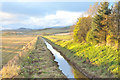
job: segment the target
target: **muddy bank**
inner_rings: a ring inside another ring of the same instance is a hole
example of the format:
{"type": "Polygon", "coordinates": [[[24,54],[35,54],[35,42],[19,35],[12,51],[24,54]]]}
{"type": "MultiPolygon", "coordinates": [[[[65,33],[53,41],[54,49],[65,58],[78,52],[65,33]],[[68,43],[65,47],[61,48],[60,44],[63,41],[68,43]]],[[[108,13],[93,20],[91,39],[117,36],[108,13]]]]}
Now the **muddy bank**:
{"type": "MultiPolygon", "coordinates": [[[[78,64],[77,62],[81,60],[77,60],[79,59],[73,56],[73,54],[75,52],[71,52],[70,50],[67,50],[67,49],[55,44],[49,40],[45,38],[44,39],[52,45],[54,49],[55,49],[59,52],[60,52],[63,57],[76,69],[80,72],[85,76],[89,78],[99,78],[99,77],[93,74],[92,74],[83,67],[80,66],[83,64],[78,64]]],[[[87,65],[86,66],[88,65],[92,67],[92,65],[91,64],[83,63],[87,65]]]]}
{"type": "Polygon", "coordinates": [[[56,62],[54,62],[54,58],[51,53],[47,48],[44,42],[41,37],[39,37],[36,43],[35,48],[35,49],[28,53],[28,56],[27,56],[22,60],[21,65],[21,72],[19,76],[17,77],[28,78],[66,78],[66,77],[58,68],[58,66],[56,62]]]}

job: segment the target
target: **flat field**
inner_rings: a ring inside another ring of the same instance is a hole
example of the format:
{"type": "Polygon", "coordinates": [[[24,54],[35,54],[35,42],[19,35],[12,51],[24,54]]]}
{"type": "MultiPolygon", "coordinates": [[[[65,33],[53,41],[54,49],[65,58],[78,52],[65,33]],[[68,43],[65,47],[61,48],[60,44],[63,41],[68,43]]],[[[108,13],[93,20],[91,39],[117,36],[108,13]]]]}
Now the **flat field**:
{"type": "Polygon", "coordinates": [[[19,36],[15,35],[10,35],[12,36],[2,36],[0,40],[2,40],[2,45],[0,47],[2,50],[2,65],[6,64],[9,60],[10,60],[17,54],[22,50],[23,46],[24,46],[36,37],[34,36],[28,35],[30,36],[26,35],[17,35],[19,36]]]}

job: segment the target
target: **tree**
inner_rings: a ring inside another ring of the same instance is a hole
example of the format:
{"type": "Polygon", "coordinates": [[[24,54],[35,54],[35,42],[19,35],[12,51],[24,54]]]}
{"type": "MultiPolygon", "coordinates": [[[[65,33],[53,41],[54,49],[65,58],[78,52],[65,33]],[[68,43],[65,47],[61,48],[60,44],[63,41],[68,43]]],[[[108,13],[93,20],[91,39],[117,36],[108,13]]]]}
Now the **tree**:
{"type": "Polygon", "coordinates": [[[92,17],[90,16],[86,17],[83,17],[79,18],[79,19],[75,26],[74,31],[74,40],[78,42],[86,41],[86,37],[87,33],[91,28],[92,17]]]}
{"type": "Polygon", "coordinates": [[[70,25],[70,34],[73,39],[73,33],[75,26],[76,25],[72,25],[71,27],[70,25]]]}
{"type": "Polygon", "coordinates": [[[97,2],[95,3],[93,4],[95,5],[90,5],[89,8],[86,13],[90,16],[94,16],[97,12],[99,8],[99,3],[97,2]]]}
{"type": "Polygon", "coordinates": [[[118,49],[120,49],[120,1],[118,2],[116,2],[114,7],[113,8],[113,12],[112,10],[113,14],[113,18],[112,16],[113,19],[114,29],[113,28],[114,33],[117,37],[118,43],[118,49]]]}
{"type": "Polygon", "coordinates": [[[109,27],[108,22],[107,20],[109,19],[107,19],[110,14],[111,14],[111,10],[108,8],[109,4],[108,2],[102,2],[101,1],[100,6],[96,15],[94,16],[93,21],[94,27],[92,28],[95,28],[91,31],[95,31],[94,34],[96,35],[93,37],[97,39],[95,40],[99,40],[97,41],[102,43],[104,41],[106,45],[106,41],[109,27]]]}

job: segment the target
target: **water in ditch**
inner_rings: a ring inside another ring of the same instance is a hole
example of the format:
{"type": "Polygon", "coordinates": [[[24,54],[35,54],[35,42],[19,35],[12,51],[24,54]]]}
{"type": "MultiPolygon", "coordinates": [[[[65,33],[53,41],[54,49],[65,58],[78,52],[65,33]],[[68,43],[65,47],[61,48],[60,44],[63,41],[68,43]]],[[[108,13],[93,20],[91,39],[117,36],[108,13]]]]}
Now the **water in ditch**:
{"type": "Polygon", "coordinates": [[[84,75],[71,66],[67,61],[68,60],[65,60],[63,56],[57,51],[45,40],[44,41],[47,47],[52,53],[55,58],[54,61],[56,61],[58,63],[59,67],[59,68],[67,78],[75,79],[86,78],[84,75]]]}

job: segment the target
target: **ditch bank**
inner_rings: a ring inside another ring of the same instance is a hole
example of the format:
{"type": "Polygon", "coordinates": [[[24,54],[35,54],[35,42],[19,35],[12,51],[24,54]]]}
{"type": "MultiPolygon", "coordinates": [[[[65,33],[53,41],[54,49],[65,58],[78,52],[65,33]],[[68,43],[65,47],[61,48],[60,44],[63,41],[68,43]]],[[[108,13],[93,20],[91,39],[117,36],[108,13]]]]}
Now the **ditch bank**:
{"type": "Polygon", "coordinates": [[[66,76],[61,72],[62,71],[58,69],[58,66],[56,62],[54,62],[54,58],[50,51],[48,50],[42,38],[40,37],[39,36],[35,46],[35,50],[34,48],[31,52],[29,52],[27,56],[22,59],[21,64],[21,71],[19,75],[19,76],[16,77],[18,78],[66,78],[66,76]]]}
{"type": "Polygon", "coordinates": [[[94,69],[93,65],[89,64],[85,62],[81,63],[83,62],[79,63],[76,63],[79,61],[80,62],[81,59],[80,58],[73,55],[75,53],[67,49],[56,44],[52,42],[46,38],[44,38],[48,43],[52,45],[52,47],[60,53],[69,63],[70,64],[77,70],[85,76],[90,79],[95,78],[100,78],[100,76],[96,75],[95,74],[95,73],[90,71],[87,69],[85,68],[88,67],[93,67],[94,69]]]}
{"type": "Polygon", "coordinates": [[[53,55],[53,57],[55,57],[54,61],[57,62],[59,69],[61,70],[64,75],[67,75],[65,76],[69,79],[70,78],[76,79],[74,80],[78,79],[83,78],[81,79],[85,78],[83,79],[88,80],[88,78],[77,70],[76,69],[76,68],[67,61],[60,53],[56,50],[44,39],[43,39],[47,47],[51,52],[53,55]]]}

